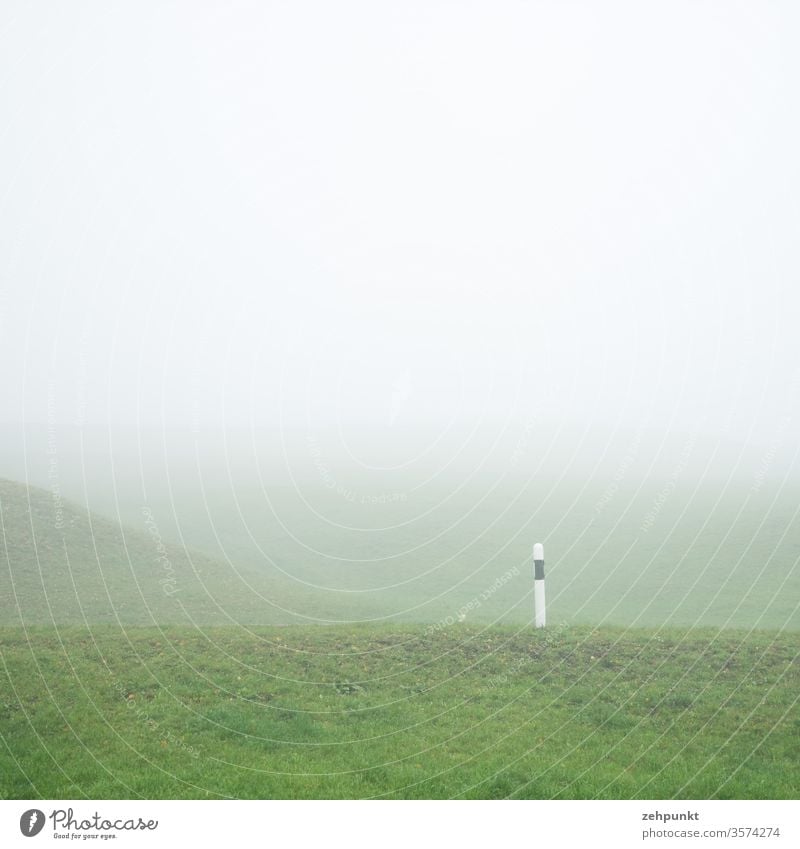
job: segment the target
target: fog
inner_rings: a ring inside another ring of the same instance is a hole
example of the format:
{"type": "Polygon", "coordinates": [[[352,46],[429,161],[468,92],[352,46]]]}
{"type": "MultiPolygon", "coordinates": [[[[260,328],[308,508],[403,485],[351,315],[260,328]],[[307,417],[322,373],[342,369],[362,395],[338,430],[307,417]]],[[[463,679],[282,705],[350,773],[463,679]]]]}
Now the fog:
{"type": "Polygon", "coordinates": [[[5,3],[0,22],[0,215],[3,291],[0,307],[5,476],[43,476],[29,450],[56,431],[63,447],[84,433],[82,461],[108,465],[108,442],[135,457],[140,436],[191,463],[199,456],[186,434],[217,433],[215,450],[233,452],[249,445],[300,474],[321,475],[317,439],[356,469],[401,469],[419,484],[453,463],[499,471],[520,467],[520,446],[533,433],[559,436],[551,463],[591,472],[604,456],[612,475],[632,447],[673,469],[688,439],[697,447],[690,466],[699,475],[749,456],[748,473],[793,469],[800,380],[798,261],[798,8],[791,3],[423,3],[5,3]]]}

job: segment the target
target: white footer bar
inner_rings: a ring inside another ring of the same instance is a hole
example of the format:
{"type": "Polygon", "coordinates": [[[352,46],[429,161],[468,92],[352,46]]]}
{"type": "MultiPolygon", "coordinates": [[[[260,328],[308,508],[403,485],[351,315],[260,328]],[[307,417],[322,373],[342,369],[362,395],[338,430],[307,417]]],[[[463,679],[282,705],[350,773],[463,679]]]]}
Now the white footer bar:
{"type": "Polygon", "coordinates": [[[544,847],[618,847],[647,846],[724,847],[729,846],[800,847],[800,806],[797,802],[753,801],[360,801],[27,801],[0,801],[0,846],[21,846],[80,844],[147,847],[288,847],[407,849],[517,846],[544,847]],[[22,829],[36,830],[28,837],[22,829]]]}

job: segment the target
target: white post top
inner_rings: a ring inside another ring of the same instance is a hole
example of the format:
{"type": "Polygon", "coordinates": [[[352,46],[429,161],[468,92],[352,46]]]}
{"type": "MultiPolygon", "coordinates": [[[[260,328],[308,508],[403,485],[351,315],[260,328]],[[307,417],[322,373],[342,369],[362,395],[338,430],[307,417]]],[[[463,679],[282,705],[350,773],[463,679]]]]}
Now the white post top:
{"type": "Polygon", "coordinates": [[[533,545],[533,560],[544,560],[544,553],[543,546],[540,542],[533,545]]]}

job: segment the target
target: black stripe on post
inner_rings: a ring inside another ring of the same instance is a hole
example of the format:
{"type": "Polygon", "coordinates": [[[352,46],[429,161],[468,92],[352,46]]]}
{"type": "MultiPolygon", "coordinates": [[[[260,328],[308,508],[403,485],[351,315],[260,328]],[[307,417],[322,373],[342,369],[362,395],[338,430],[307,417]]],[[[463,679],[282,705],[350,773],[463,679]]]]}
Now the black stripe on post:
{"type": "Polygon", "coordinates": [[[544,580],[544,560],[534,560],[535,572],[535,580],[544,580]]]}

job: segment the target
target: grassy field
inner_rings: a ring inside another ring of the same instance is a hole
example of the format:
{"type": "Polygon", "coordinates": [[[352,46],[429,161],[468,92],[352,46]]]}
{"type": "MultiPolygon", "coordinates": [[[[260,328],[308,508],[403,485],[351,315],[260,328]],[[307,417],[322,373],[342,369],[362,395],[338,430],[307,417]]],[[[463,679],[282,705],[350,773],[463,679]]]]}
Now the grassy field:
{"type": "MultiPolygon", "coordinates": [[[[82,508],[54,492],[0,480],[3,547],[0,553],[0,796],[8,798],[305,798],[524,798],[796,798],[800,791],[800,687],[796,503],[789,494],[770,493],[768,511],[745,489],[706,504],[703,493],[658,501],[653,492],[587,491],[569,505],[567,491],[540,504],[496,494],[470,513],[467,495],[430,502],[431,514],[407,528],[398,513],[373,515],[379,533],[347,530],[348,512],[372,514],[333,493],[322,507],[339,531],[321,531],[308,509],[292,504],[292,493],[271,493],[277,513],[260,515],[256,493],[239,486],[235,510],[222,487],[201,498],[187,488],[171,507],[153,493],[145,503],[129,502],[127,526],[82,508]],[[529,543],[539,527],[548,527],[549,629],[533,632],[529,543]],[[305,510],[306,536],[291,533],[305,510]],[[342,560],[325,553],[348,548],[354,557],[342,560]]],[[[421,505],[401,501],[387,508],[415,512],[421,505]]]]}
{"type": "Polygon", "coordinates": [[[318,627],[177,629],[2,629],[0,795],[7,798],[247,797],[398,798],[796,798],[800,792],[800,718],[798,714],[800,635],[734,631],[600,630],[555,625],[545,632],[459,625],[451,627],[318,627]]]}
{"type": "Polygon", "coordinates": [[[367,508],[331,493],[310,490],[303,495],[318,497],[319,516],[300,503],[298,494],[279,489],[265,494],[246,486],[173,490],[174,503],[154,489],[145,503],[129,496],[124,525],[38,488],[0,480],[4,546],[0,548],[0,625],[92,624],[165,625],[435,623],[464,614],[471,623],[526,623],[532,613],[531,544],[538,538],[546,543],[550,616],[574,624],[646,627],[674,626],[800,629],[800,524],[798,491],[752,493],[739,486],[723,497],[709,489],[674,493],[661,504],[656,484],[637,492],[563,485],[542,502],[511,487],[479,497],[479,490],[439,498],[435,492],[403,502],[367,508]],[[366,517],[383,530],[369,533],[348,528],[366,517]]]}
{"type": "Polygon", "coordinates": [[[270,623],[292,621],[284,611],[287,595],[285,586],[280,593],[266,575],[240,569],[164,538],[150,513],[141,514],[142,527],[139,531],[86,511],[43,490],[0,479],[0,513],[2,537],[0,548],[0,625],[83,624],[119,623],[129,625],[164,624],[229,624],[233,622],[270,623]],[[284,605],[271,602],[281,596],[284,605]]]}

